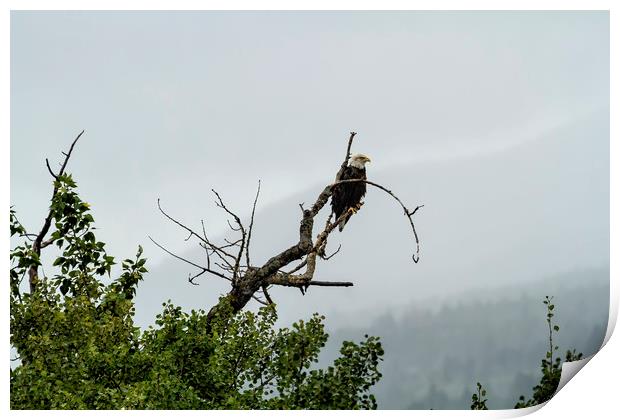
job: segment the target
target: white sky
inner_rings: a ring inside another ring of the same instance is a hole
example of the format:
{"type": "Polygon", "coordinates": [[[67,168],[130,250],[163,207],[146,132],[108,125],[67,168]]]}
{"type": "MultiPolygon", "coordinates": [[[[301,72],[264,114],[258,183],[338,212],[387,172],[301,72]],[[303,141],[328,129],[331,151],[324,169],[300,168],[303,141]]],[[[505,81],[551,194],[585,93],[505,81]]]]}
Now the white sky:
{"type": "MultiPolygon", "coordinates": [[[[169,239],[176,232],[165,230],[154,205],[157,197],[175,205],[175,214],[188,219],[207,218],[212,210],[209,188],[216,187],[234,207],[245,209],[252,198],[257,179],[263,179],[263,204],[279,200],[294,192],[331,179],[350,130],[359,131],[357,149],[373,156],[373,171],[433,159],[474,155],[500,149],[609,105],[608,15],[604,12],[11,12],[11,200],[28,226],[38,227],[49,195],[50,181],[44,166],[44,157],[60,160],[59,154],[82,128],[87,130],[68,169],[75,174],[83,194],[94,206],[96,218],[114,253],[126,255],[151,232],[169,239]]],[[[150,252],[153,262],[163,255],[150,252]]]]}

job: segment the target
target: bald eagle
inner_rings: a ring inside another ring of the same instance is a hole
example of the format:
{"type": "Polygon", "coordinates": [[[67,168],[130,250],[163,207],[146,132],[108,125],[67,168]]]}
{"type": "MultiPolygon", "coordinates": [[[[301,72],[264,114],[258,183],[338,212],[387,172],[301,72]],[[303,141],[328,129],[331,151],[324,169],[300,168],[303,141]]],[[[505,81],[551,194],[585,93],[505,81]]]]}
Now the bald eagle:
{"type": "MultiPolygon", "coordinates": [[[[339,231],[342,231],[345,225],[353,214],[357,212],[361,206],[361,200],[364,196],[366,192],[366,183],[362,182],[353,182],[336,185],[333,190],[331,202],[332,210],[337,220],[343,213],[348,212],[348,215],[339,223],[339,231]]],[[[368,156],[361,154],[355,154],[350,160],[342,175],[340,180],[355,179],[366,179],[366,171],[365,164],[371,161],[368,156]]]]}

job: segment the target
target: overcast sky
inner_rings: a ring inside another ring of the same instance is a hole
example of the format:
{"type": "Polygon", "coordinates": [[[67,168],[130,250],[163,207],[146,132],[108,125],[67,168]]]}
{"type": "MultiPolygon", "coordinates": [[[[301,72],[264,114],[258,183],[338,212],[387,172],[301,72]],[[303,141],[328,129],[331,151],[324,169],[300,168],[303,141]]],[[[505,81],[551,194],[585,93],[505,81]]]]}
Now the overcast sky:
{"type": "MultiPolygon", "coordinates": [[[[259,211],[282,202],[298,212],[292,197],[331,181],[342,158],[349,131],[359,132],[353,151],[372,156],[369,176],[416,168],[449,168],[481,159],[495,160],[494,173],[479,175],[490,182],[488,191],[513,189],[522,202],[529,199],[518,183],[501,180],[502,159],[509,159],[513,150],[526,150],[534,160],[540,148],[557,157],[552,165],[562,171],[577,167],[591,168],[592,184],[582,184],[590,204],[579,217],[588,221],[580,234],[599,253],[609,244],[609,21],[607,12],[467,12],[11,12],[11,201],[27,228],[40,229],[51,192],[51,181],[43,160],[48,156],[55,165],[79,130],[86,130],[69,165],[84,198],[92,204],[100,236],[119,259],[129,257],[141,243],[154,268],[167,258],[147,240],[149,234],[181,251],[183,234],[165,222],[155,207],[158,196],[174,215],[189,221],[205,220],[213,235],[224,232],[226,225],[213,204],[210,188],[218,189],[233,209],[248,215],[258,179],[263,185],[259,211]],[[565,160],[540,140],[586,121],[587,130],[575,141],[574,154],[565,160]]],[[[406,201],[411,204],[424,203],[427,214],[456,214],[469,197],[461,197],[456,183],[453,191],[424,177],[430,170],[409,181],[406,201]],[[460,199],[440,209],[424,199],[439,190],[460,199]]],[[[502,219],[508,224],[528,216],[512,205],[502,219]]],[[[536,184],[527,171],[515,170],[510,179],[523,178],[528,186],[536,184]]],[[[582,263],[593,266],[608,261],[608,254],[582,263]]],[[[575,219],[568,219],[559,229],[570,230],[575,219]]],[[[438,235],[421,225],[427,239],[438,235]]],[[[545,177],[544,166],[534,176],[545,177]]],[[[564,209],[560,196],[553,202],[564,209]]]]}

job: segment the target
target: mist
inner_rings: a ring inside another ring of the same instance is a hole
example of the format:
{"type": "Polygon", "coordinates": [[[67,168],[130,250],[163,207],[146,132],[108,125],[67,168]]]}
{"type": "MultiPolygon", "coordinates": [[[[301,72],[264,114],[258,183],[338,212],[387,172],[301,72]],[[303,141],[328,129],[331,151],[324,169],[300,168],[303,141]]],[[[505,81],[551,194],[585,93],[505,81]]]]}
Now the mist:
{"type": "MultiPolygon", "coordinates": [[[[370,187],[363,206],[342,232],[331,235],[327,252],[343,247],[331,261],[320,261],[314,279],[353,282],[352,288],[310,288],[303,297],[297,289],[272,287],[281,326],[321,312],[332,335],[326,357],[334,356],[341,340],[357,340],[367,332],[386,338],[385,374],[377,389],[380,408],[464,408],[477,380],[488,380],[497,391],[496,408],[507,408],[514,391],[527,392],[535,382],[545,331],[528,345],[506,334],[544,324],[543,296],[556,293],[562,320],[563,345],[594,353],[604,334],[608,301],[609,267],[609,14],[597,11],[481,12],[11,12],[11,200],[23,224],[34,232],[44,222],[52,183],[44,163],[47,156],[53,166],[80,129],[86,129],[69,166],[82,197],[92,205],[99,237],[118,260],[133,256],[139,243],[144,247],[150,273],[138,288],[136,323],[146,329],[168,299],[185,308],[209,309],[230,286],[218,278],[202,276],[195,287],[186,281],[193,268],[167,255],[148,240],[149,235],[183,257],[201,262],[203,251],[157,211],[157,198],[168,213],[198,229],[202,218],[212,238],[230,238],[224,214],[214,205],[211,187],[221,193],[228,206],[248,221],[258,180],[262,181],[252,240],[252,260],[256,265],[298,241],[299,203],[311,203],[335,175],[344,155],[350,130],[358,132],[352,150],[372,156],[367,178],[393,190],[410,208],[424,204],[414,217],[421,248],[419,264],[410,259],[416,245],[400,208],[386,193],[370,187]],[[525,355],[500,371],[507,350],[525,355]],[[483,352],[488,370],[469,362],[483,352]],[[437,357],[436,363],[422,363],[432,347],[437,357]],[[492,310],[506,313],[501,322],[488,315],[492,310]],[[396,351],[402,347],[413,349],[410,357],[396,351]],[[460,342],[462,355],[448,351],[460,342]],[[400,393],[393,389],[397,383],[407,384],[400,393]],[[571,305],[580,295],[582,306],[571,305]]],[[[329,215],[324,211],[316,219],[321,223],[329,215]]]]}

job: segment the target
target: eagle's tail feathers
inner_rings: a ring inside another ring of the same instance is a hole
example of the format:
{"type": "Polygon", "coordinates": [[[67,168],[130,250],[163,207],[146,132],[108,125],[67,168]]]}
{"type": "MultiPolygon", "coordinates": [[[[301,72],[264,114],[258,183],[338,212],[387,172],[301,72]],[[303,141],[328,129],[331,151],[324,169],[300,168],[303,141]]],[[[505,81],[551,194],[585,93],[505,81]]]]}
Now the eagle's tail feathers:
{"type": "Polygon", "coordinates": [[[339,231],[342,232],[346,224],[350,218],[353,212],[349,211],[345,218],[340,222],[339,227],[339,231]]]}

